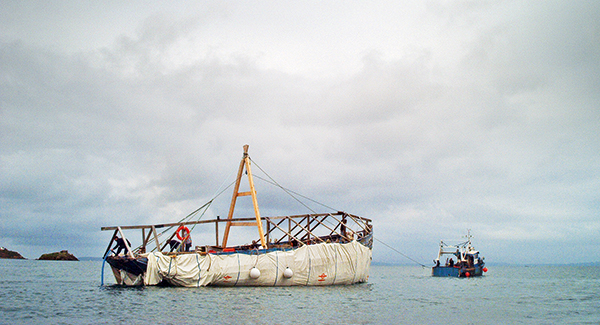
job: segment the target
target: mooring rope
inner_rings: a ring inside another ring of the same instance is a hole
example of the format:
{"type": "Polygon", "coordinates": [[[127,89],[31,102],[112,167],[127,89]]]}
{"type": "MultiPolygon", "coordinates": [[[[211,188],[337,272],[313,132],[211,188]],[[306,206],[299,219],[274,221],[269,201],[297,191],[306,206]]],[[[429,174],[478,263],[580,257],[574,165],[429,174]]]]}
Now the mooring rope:
{"type": "MultiPolygon", "coordinates": [[[[315,200],[284,187],[276,181],[258,165],[255,161],[250,158],[251,162],[255,164],[257,168],[265,174],[270,180],[264,178],[253,174],[254,177],[279,188],[303,206],[314,214],[317,212],[311,208],[306,204],[296,197],[297,196],[307,200],[324,207],[333,211],[340,211],[315,200]]],[[[335,224],[328,220],[323,220],[320,222],[326,222],[330,225],[335,227],[335,224]]]]}
{"type": "MultiPolygon", "coordinates": [[[[260,167],[254,160],[250,159],[258,168],[261,171],[271,180],[268,180],[257,175],[253,175],[253,176],[265,182],[280,188],[284,191],[294,199],[304,206],[313,213],[317,213],[316,212],[298,199],[294,194],[305,199],[329,209],[334,211],[338,211],[337,210],[324,204],[303,195],[286,188],[282,186],[277,182],[260,167]]],[[[425,265],[408,256],[382,241],[376,238],[373,238],[378,242],[404,257],[417,264],[423,267],[428,268],[425,265]]]]}
{"type": "Polygon", "coordinates": [[[391,246],[380,240],[376,238],[374,238],[376,241],[382,244],[390,249],[395,252],[399,254],[417,264],[423,267],[427,268],[427,266],[419,262],[403,253],[397,250],[391,246]]]}
{"type": "MultiPolygon", "coordinates": [[[[334,211],[338,211],[337,210],[324,204],[303,195],[286,188],[282,186],[277,182],[258,165],[255,161],[250,158],[250,159],[257,167],[261,171],[270,179],[268,180],[257,175],[253,175],[253,176],[265,182],[280,188],[297,201],[313,213],[317,213],[297,198],[297,197],[291,194],[294,194],[305,199],[329,209],[334,211]]],[[[421,266],[426,268],[428,267],[412,258],[396,249],[382,241],[376,238],[373,238],[378,242],[400,255],[421,266]]]]}

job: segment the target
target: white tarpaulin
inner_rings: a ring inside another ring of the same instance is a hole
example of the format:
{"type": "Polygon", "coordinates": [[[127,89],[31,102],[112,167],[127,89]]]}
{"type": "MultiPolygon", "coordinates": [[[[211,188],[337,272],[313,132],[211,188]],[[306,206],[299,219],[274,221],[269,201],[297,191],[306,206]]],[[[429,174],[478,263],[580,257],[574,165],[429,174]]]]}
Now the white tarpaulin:
{"type": "Polygon", "coordinates": [[[197,287],[210,285],[223,286],[275,286],[348,284],[366,282],[368,278],[371,260],[371,250],[358,242],[354,241],[346,244],[328,243],[312,245],[306,245],[296,249],[287,251],[273,251],[268,253],[256,254],[237,253],[220,255],[212,254],[203,255],[197,254],[164,255],[160,253],[147,253],[148,262],[147,269],[144,278],[144,285],[156,285],[164,279],[173,285],[189,287],[197,287]]]}

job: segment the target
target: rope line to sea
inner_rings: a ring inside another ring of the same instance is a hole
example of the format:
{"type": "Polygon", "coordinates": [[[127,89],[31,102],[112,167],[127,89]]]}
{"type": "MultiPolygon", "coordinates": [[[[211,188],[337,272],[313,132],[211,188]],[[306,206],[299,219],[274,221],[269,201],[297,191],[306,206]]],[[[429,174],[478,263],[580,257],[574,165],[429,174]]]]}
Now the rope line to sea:
{"type": "MultiPolygon", "coordinates": [[[[295,196],[297,196],[334,211],[339,211],[335,209],[317,201],[286,188],[282,186],[277,182],[257,164],[254,160],[250,159],[253,164],[262,172],[269,178],[268,180],[262,177],[253,174],[254,177],[277,187],[281,189],[313,213],[317,213],[303,202],[295,196]]],[[[396,249],[390,245],[376,238],[373,239],[396,253],[424,268],[428,267],[407,255],[396,249]]]]}

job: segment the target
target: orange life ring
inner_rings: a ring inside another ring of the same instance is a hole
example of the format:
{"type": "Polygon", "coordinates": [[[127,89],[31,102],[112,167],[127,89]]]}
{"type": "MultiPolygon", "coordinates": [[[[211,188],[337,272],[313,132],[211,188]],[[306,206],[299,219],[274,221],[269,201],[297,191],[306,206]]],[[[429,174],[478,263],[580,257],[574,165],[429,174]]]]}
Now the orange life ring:
{"type": "Polygon", "coordinates": [[[182,225],[177,229],[176,234],[177,238],[182,241],[190,235],[190,231],[189,228],[183,225],[182,225]],[[185,236],[184,237],[182,233],[185,232],[185,236]]]}

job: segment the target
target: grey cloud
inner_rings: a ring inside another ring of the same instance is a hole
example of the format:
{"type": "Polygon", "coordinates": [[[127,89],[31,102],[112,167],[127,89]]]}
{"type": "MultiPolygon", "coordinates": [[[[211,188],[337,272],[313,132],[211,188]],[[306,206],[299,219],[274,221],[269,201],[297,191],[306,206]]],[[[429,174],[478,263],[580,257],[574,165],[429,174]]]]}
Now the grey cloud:
{"type": "MultiPolygon", "coordinates": [[[[99,226],[176,220],[205,202],[237,167],[243,143],[251,144],[251,157],[281,184],[335,208],[373,218],[380,239],[426,259],[433,255],[438,239],[453,238],[472,227],[490,260],[509,261],[504,252],[521,249],[523,257],[542,262],[553,259],[540,245],[558,247],[551,240],[570,245],[574,262],[583,260],[578,248],[598,259],[593,246],[581,244],[592,241],[600,226],[596,220],[598,204],[594,194],[598,184],[598,82],[597,43],[597,24],[591,18],[598,8],[579,3],[565,11],[560,3],[524,5],[522,13],[511,13],[513,2],[460,3],[460,16],[451,4],[427,11],[445,19],[437,27],[461,44],[451,49],[434,47],[431,39],[410,51],[411,55],[389,55],[379,48],[362,53],[362,67],[352,73],[323,77],[308,76],[267,67],[254,52],[206,51],[192,58],[177,51],[200,41],[211,17],[176,18],[163,16],[147,21],[134,36],[118,35],[113,46],[77,54],[66,54],[17,41],[0,43],[0,187],[1,241],[31,256],[62,245],[79,248],[84,255],[101,255],[105,242],[99,226]]],[[[303,208],[260,181],[259,199],[266,215],[289,213],[285,207],[303,208]]],[[[228,206],[228,191],[222,203],[216,203],[210,213],[223,215],[228,206]]],[[[378,246],[374,255],[380,260],[399,260],[378,246]]]]}

